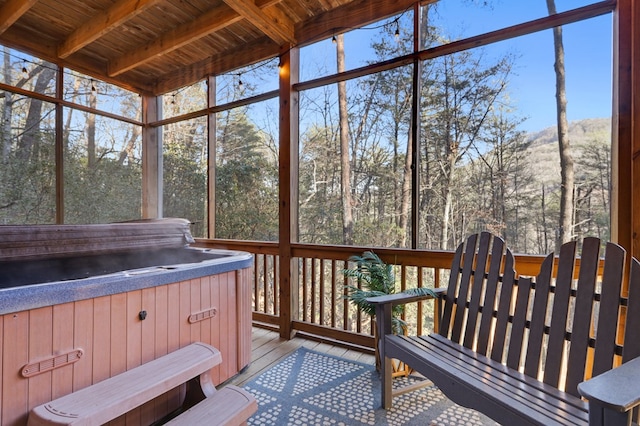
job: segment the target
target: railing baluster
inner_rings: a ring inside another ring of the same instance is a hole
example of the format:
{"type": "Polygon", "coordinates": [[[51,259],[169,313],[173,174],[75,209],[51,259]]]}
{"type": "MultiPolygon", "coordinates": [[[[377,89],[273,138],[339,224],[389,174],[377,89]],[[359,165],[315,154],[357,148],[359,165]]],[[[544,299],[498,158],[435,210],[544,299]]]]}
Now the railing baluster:
{"type": "Polygon", "coordinates": [[[331,301],[331,327],[336,329],[336,323],[337,295],[336,286],[337,288],[336,277],[336,261],[332,259],[331,264],[331,295],[330,293],[331,301]]]}
{"type": "MultiPolygon", "coordinates": [[[[299,272],[296,292],[301,297],[297,308],[303,311],[293,319],[294,323],[303,321],[315,326],[312,330],[320,336],[343,339],[347,342],[363,342],[367,345],[372,344],[370,322],[368,316],[360,314],[350,302],[345,299],[347,279],[341,271],[349,267],[348,258],[354,254],[360,254],[368,248],[360,247],[337,247],[296,244],[292,252],[299,272]]],[[[201,240],[197,245],[250,252],[254,254],[253,300],[252,306],[258,319],[266,321],[273,326],[277,326],[281,308],[279,297],[280,268],[277,243],[223,241],[216,247],[216,240],[201,240]]],[[[376,253],[387,259],[392,259],[397,266],[399,291],[414,287],[438,287],[445,284],[442,277],[454,255],[450,253],[396,249],[375,249],[376,253]]],[[[404,316],[410,324],[416,324],[419,334],[439,330],[438,317],[431,314],[437,307],[434,302],[426,301],[406,310],[404,316]]],[[[519,272],[524,275],[536,275],[543,256],[516,256],[519,272]]]]}
{"type": "Polygon", "coordinates": [[[311,298],[310,321],[311,323],[315,323],[316,305],[316,261],[315,257],[310,259],[311,265],[311,272],[310,276],[311,280],[310,284],[311,298]]]}

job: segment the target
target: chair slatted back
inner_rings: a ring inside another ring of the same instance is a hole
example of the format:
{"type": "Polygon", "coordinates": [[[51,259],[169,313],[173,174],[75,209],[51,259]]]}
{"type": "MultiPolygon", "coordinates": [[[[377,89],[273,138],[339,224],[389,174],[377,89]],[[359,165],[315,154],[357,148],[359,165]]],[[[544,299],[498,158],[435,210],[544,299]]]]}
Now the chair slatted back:
{"type": "Polygon", "coordinates": [[[477,351],[479,347],[485,355],[489,347],[489,340],[490,332],[493,326],[492,315],[495,309],[493,305],[486,307],[489,297],[496,301],[496,295],[501,284],[505,278],[503,270],[510,270],[506,277],[513,282],[515,275],[513,268],[514,260],[510,251],[506,248],[503,240],[487,232],[470,235],[465,242],[459,245],[455,253],[450,276],[448,288],[445,297],[443,313],[440,324],[439,333],[455,342],[477,351]]]}
{"type": "Polygon", "coordinates": [[[579,258],[576,241],[563,244],[556,259],[553,252],[545,258],[536,277],[516,277],[513,255],[500,238],[485,232],[469,237],[456,251],[443,311],[439,333],[453,341],[546,383],[578,396],[577,384],[592,376],[612,368],[621,358],[625,361],[640,355],[640,339],[632,337],[633,333],[626,333],[624,345],[618,344],[619,320],[627,321],[627,329],[640,326],[640,263],[633,258],[631,272],[629,297],[621,297],[625,268],[625,250],[616,244],[608,243],[605,250],[604,269],[600,270],[601,260],[601,241],[594,237],[584,238],[579,258]]]}
{"type": "Polygon", "coordinates": [[[625,325],[626,330],[624,339],[623,356],[623,363],[640,356],[640,336],[638,336],[637,330],[640,329],[640,262],[635,258],[631,259],[630,273],[630,277],[628,289],[628,301],[626,310],[625,325]]]}

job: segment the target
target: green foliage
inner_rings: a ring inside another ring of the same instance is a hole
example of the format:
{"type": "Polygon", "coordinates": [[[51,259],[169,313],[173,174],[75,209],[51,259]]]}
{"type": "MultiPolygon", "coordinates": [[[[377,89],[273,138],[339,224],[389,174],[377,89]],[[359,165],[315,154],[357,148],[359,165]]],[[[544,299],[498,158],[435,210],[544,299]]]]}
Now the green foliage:
{"type": "MultiPolygon", "coordinates": [[[[382,261],[377,254],[372,251],[365,251],[361,256],[355,255],[349,258],[349,262],[355,262],[355,267],[351,269],[343,269],[344,276],[355,278],[358,282],[360,286],[349,285],[345,286],[348,292],[344,297],[357,307],[360,311],[372,317],[375,317],[375,306],[366,300],[369,298],[393,294],[396,292],[396,288],[395,277],[393,271],[393,266],[382,261]]],[[[392,310],[392,328],[395,333],[401,333],[408,325],[402,320],[401,316],[404,311],[404,305],[395,305],[392,310]]],[[[435,294],[431,289],[422,287],[405,290],[404,293],[419,295],[435,296],[435,294]]]]}

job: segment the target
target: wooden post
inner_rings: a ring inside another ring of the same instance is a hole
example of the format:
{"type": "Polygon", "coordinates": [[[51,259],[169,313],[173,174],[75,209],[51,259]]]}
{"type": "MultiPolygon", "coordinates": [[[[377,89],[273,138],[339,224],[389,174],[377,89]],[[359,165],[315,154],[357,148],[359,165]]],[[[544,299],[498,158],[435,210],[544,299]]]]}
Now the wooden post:
{"type": "MultiPolygon", "coordinates": [[[[611,219],[611,239],[627,249],[633,255],[638,255],[635,251],[637,237],[632,236],[639,231],[638,219],[632,219],[633,203],[632,195],[637,195],[640,191],[640,186],[633,182],[633,169],[640,169],[640,162],[632,157],[638,152],[638,147],[634,146],[633,113],[634,95],[637,99],[638,95],[633,93],[634,85],[634,75],[639,71],[633,69],[634,54],[638,62],[639,53],[633,51],[632,35],[634,26],[632,13],[635,7],[632,0],[619,0],[614,14],[613,37],[614,44],[613,48],[614,66],[617,72],[613,72],[612,153],[612,196],[611,219]]],[[[635,145],[640,144],[638,140],[635,145]]]]}
{"type": "Polygon", "coordinates": [[[142,95],[142,102],[143,123],[142,134],[142,176],[143,180],[142,185],[142,218],[158,218],[162,217],[162,157],[161,128],[148,126],[148,123],[161,119],[162,112],[161,107],[161,97],[142,95]]]}
{"type": "MultiPolygon", "coordinates": [[[[56,112],[55,119],[55,153],[56,175],[56,224],[64,224],[64,156],[65,154],[63,120],[64,112],[63,105],[58,102],[55,107],[56,112]]],[[[64,68],[59,66],[56,75],[56,97],[62,99],[64,91],[64,68]]]]}
{"type": "Polygon", "coordinates": [[[299,81],[299,48],[293,47],[283,51],[280,56],[279,77],[279,99],[280,103],[279,114],[280,121],[279,134],[279,229],[280,287],[279,291],[280,305],[280,337],[288,339],[294,336],[293,320],[298,318],[298,281],[297,276],[298,270],[296,261],[293,257],[291,247],[292,243],[297,241],[298,233],[298,176],[299,122],[298,118],[299,110],[299,96],[297,91],[293,89],[293,85],[299,81]]]}
{"type": "MultiPolygon", "coordinates": [[[[216,149],[217,141],[216,114],[210,112],[207,114],[208,126],[208,154],[207,159],[208,163],[207,186],[208,193],[207,214],[207,220],[208,222],[206,238],[215,238],[216,206],[216,149]]],[[[208,76],[208,108],[216,106],[216,76],[208,76]]]]}

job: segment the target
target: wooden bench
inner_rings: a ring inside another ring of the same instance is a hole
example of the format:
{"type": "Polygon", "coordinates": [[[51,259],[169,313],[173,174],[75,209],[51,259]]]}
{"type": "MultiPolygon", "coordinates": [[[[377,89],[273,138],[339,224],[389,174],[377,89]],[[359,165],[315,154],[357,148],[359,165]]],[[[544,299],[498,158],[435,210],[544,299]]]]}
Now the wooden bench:
{"type": "Polygon", "coordinates": [[[599,271],[600,239],[585,238],[581,257],[577,261],[575,241],[561,246],[554,280],[554,253],[546,257],[536,278],[517,277],[514,268],[514,257],[501,239],[486,232],[469,237],[455,252],[448,288],[439,294],[440,327],[438,332],[427,336],[400,336],[391,333],[391,309],[393,305],[418,301],[418,297],[399,294],[368,299],[376,305],[380,355],[382,359],[382,406],[389,409],[392,404],[391,358],[403,361],[430,380],[455,403],[480,411],[503,425],[564,425],[569,424],[630,425],[633,410],[640,402],[640,340],[637,333],[640,323],[640,262],[632,260],[629,296],[621,297],[621,287],[624,275],[625,251],[613,243],[607,243],[603,271],[599,271]],[[622,322],[626,321],[627,332],[623,342],[617,332],[622,322]],[[577,281],[575,265],[579,262],[577,281]],[[614,369],[621,361],[626,364],[614,369]]]}
{"type": "Polygon", "coordinates": [[[227,386],[217,391],[211,379],[210,370],[222,361],[221,353],[212,346],[197,342],[120,374],[34,408],[29,415],[28,426],[51,425],[94,425],[103,424],[118,417],[143,404],[185,383],[189,384],[186,398],[193,403],[200,401],[191,408],[172,420],[172,424],[198,424],[193,422],[193,418],[207,418],[207,425],[236,425],[244,423],[257,409],[256,400],[247,392],[234,386],[227,386]]]}

